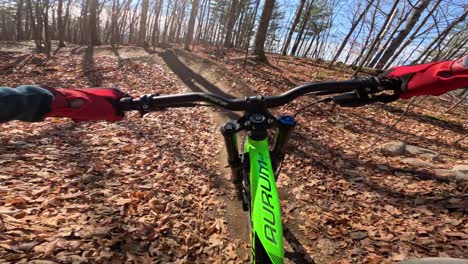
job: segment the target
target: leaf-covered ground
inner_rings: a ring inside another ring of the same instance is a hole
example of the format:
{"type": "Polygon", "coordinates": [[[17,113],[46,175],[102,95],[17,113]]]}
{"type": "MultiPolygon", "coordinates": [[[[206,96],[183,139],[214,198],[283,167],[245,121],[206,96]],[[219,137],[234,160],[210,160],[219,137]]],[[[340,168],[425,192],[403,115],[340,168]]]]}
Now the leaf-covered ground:
{"type": "MultiPolygon", "coordinates": [[[[205,109],[183,109],[152,114],[141,118],[131,113],[126,120],[112,124],[103,122],[89,123],[75,123],[62,119],[49,119],[45,122],[30,124],[15,122],[0,125],[0,258],[2,263],[130,263],[168,263],[213,263],[240,262],[235,251],[244,244],[228,238],[228,229],[223,218],[225,206],[220,197],[225,191],[217,186],[219,164],[211,162],[219,149],[211,135],[219,129],[211,120],[205,109]]],[[[160,66],[148,63],[125,61],[119,65],[119,60],[114,56],[97,56],[94,60],[86,49],[72,50],[65,49],[42,65],[42,58],[34,57],[18,70],[16,60],[24,59],[22,54],[1,53],[2,69],[1,75],[2,85],[34,84],[61,87],[117,86],[131,94],[187,92],[171,75],[160,66]]]]}
{"type": "MultiPolygon", "coordinates": [[[[223,150],[218,137],[219,125],[211,109],[194,108],[173,110],[147,115],[141,119],[136,113],[117,123],[75,123],[69,120],[53,119],[34,124],[13,122],[0,125],[0,260],[9,263],[168,263],[239,263],[246,260],[246,242],[238,239],[226,213],[227,204],[224,198],[229,192],[219,179],[224,177],[218,157],[223,150]]],[[[466,140],[453,147],[451,142],[467,133],[467,116],[462,107],[449,115],[439,114],[450,105],[446,100],[425,98],[390,132],[380,136],[404,111],[406,102],[355,109],[336,108],[332,113],[329,106],[313,107],[298,117],[299,125],[294,136],[279,181],[288,246],[320,263],[366,262],[371,263],[392,262],[409,257],[430,256],[468,257],[467,184],[436,173],[436,169],[449,169],[458,164],[466,164],[468,159],[466,140]],[[434,168],[411,168],[402,162],[403,157],[382,155],[378,144],[393,140],[400,140],[441,153],[435,160],[427,160],[434,168]]],[[[74,87],[107,86],[118,87],[133,95],[158,92],[163,94],[189,92],[190,81],[208,88],[219,79],[225,79],[235,91],[240,79],[256,93],[276,94],[303,82],[350,77],[344,73],[329,70],[305,60],[270,57],[273,66],[257,65],[248,61],[244,70],[242,54],[233,51],[221,59],[212,56],[213,51],[200,49],[196,53],[226,73],[225,76],[205,76],[201,69],[199,78],[181,81],[167,62],[171,57],[145,53],[138,49],[113,50],[70,47],[60,51],[49,60],[24,53],[0,52],[0,85],[16,85],[32,83],[54,87],[74,87]]],[[[312,99],[304,99],[276,112],[289,114],[312,99]]]]}
{"type": "MultiPolygon", "coordinates": [[[[416,101],[415,106],[392,131],[386,130],[401,116],[408,102],[402,102],[351,109],[337,108],[331,113],[331,106],[316,106],[297,117],[299,125],[294,136],[278,183],[289,195],[283,202],[284,217],[307,252],[320,262],[390,262],[412,257],[435,256],[468,257],[468,203],[466,182],[457,182],[435,173],[439,169],[451,169],[455,164],[468,164],[468,141],[462,141],[457,145],[452,145],[453,141],[468,133],[466,108],[460,107],[452,114],[444,115],[440,114],[453,103],[446,99],[425,97],[416,101]],[[401,162],[403,158],[384,155],[378,149],[380,144],[392,140],[399,140],[433,150],[441,154],[436,159],[427,161],[434,167],[430,169],[414,169],[401,162]]],[[[259,94],[277,94],[305,82],[351,78],[345,71],[333,71],[307,60],[275,56],[269,56],[270,65],[257,64],[249,60],[245,61],[241,53],[232,51],[219,58],[219,53],[210,49],[199,49],[198,54],[223,65],[231,72],[238,74],[259,94]]],[[[311,100],[302,100],[276,112],[291,114],[311,100]]]]}

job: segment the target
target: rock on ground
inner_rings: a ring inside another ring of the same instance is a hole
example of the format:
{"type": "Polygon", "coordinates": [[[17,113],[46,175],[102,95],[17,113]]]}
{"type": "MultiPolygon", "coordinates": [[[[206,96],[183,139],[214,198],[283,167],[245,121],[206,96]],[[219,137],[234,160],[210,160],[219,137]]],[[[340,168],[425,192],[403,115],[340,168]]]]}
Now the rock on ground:
{"type": "Polygon", "coordinates": [[[457,165],[453,167],[452,170],[455,174],[455,176],[457,179],[464,180],[468,180],[468,165],[457,165]]]}
{"type": "Polygon", "coordinates": [[[410,154],[423,157],[425,158],[432,159],[436,158],[436,157],[440,154],[436,152],[425,148],[423,148],[416,146],[407,144],[405,148],[405,151],[410,154]]]}
{"type": "Polygon", "coordinates": [[[435,151],[429,149],[423,148],[413,145],[407,144],[401,141],[393,141],[386,143],[382,146],[381,151],[385,154],[397,156],[405,154],[408,154],[428,159],[433,159],[440,155],[439,154],[439,153],[435,151]]]}
{"type": "Polygon", "coordinates": [[[401,155],[405,153],[406,143],[399,141],[393,141],[387,143],[382,146],[381,150],[384,154],[397,155],[401,155]]]}
{"type": "Polygon", "coordinates": [[[430,163],[420,159],[414,158],[405,158],[401,159],[402,162],[409,165],[413,167],[420,168],[428,168],[435,167],[434,165],[430,163]]]}

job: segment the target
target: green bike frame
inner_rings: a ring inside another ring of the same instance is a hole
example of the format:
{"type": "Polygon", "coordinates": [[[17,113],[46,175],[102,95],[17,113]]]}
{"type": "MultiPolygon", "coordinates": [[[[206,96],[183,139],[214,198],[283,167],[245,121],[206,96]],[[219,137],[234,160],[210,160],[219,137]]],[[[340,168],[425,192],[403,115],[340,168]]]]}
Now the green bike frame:
{"type": "Polygon", "coordinates": [[[280,207],[280,201],[276,185],[276,181],[270,156],[268,138],[258,141],[254,140],[248,137],[244,149],[245,153],[248,153],[250,164],[249,183],[250,181],[250,212],[251,232],[252,254],[251,258],[252,263],[276,263],[274,264],[284,263],[283,230],[280,207]]]}

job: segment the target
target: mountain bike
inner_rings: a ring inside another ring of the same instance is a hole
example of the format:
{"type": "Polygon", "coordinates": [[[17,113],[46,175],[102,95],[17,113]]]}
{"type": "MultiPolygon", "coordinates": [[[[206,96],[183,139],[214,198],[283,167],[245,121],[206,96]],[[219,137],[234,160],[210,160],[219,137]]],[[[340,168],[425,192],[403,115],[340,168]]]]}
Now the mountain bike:
{"type": "Polygon", "coordinates": [[[322,96],[320,99],[301,108],[299,112],[317,103],[326,102],[332,102],[343,107],[358,107],[377,102],[387,103],[398,99],[401,83],[397,78],[371,77],[343,81],[336,81],[317,83],[310,83],[297,87],[277,96],[252,96],[244,98],[225,98],[214,94],[200,93],[194,93],[171,95],[145,95],[137,99],[129,98],[122,98],[119,107],[122,111],[139,110],[142,114],[177,107],[214,106],[233,111],[243,111],[244,115],[237,120],[229,120],[221,129],[227,151],[228,163],[231,169],[233,183],[244,210],[248,212],[251,237],[251,263],[284,263],[283,229],[281,217],[280,202],[276,185],[276,181],[286,152],[286,147],[296,124],[295,116],[283,116],[275,117],[269,110],[286,104],[302,96],[322,96]],[[239,147],[238,140],[240,131],[248,132],[243,143],[243,147],[239,147]],[[268,130],[276,128],[273,144],[269,144],[268,130]],[[390,94],[384,91],[393,91],[390,94]]]}

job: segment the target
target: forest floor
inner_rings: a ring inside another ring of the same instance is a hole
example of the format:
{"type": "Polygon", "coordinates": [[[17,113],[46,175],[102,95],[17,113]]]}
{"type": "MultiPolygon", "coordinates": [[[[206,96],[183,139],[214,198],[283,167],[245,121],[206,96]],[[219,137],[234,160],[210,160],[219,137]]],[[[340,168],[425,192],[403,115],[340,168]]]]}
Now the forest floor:
{"type": "MultiPolygon", "coordinates": [[[[131,113],[121,122],[75,123],[71,120],[50,118],[44,122],[31,124],[15,122],[0,125],[0,263],[7,263],[238,263],[248,261],[248,242],[247,219],[227,180],[229,176],[219,126],[226,120],[239,114],[198,107],[153,113],[140,118],[137,113],[131,113]]],[[[412,107],[392,131],[387,131],[406,109],[408,101],[350,109],[315,106],[298,116],[298,126],[293,136],[278,184],[280,191],[288,261],[294,263],[390,263],[411,257],[444,256],[468,258],[467,182],[456,178],[450,169],[468,163],[468,140],[452,143],[468,133],[466,107],[462,106],[447,114],[441,114],[455,101],[450,95],[438,98],[424,97],[413,102],[412,107]],[[401,141],[427,150],[433,154],[407,152],[395,156],[382,153],[382,143],[401,141]]],[[[304,82],[350,78],[349,73],[328,69],[309,60],[269,55],[270,65],[245,62],[241,51],[221,53],[209,48],[198,48],[192,53],[176,50],[156,50],[150,53],[135,47],[99,47],[91,48],[72,46],[61,49],[50,58],[34,55],[24,46],[19,50],[11,46],[0,48],[0,85],[14,86],[31,83],[53,87],[87,87],[94,86],[117,87],[134,96],[150,93],[165,94],[202,91],[239,96],[253,94],[277,94],[304,82]]],[[[306,98],[274,111],[283,114],[292,114],[312,99],[306,98]]]]}

